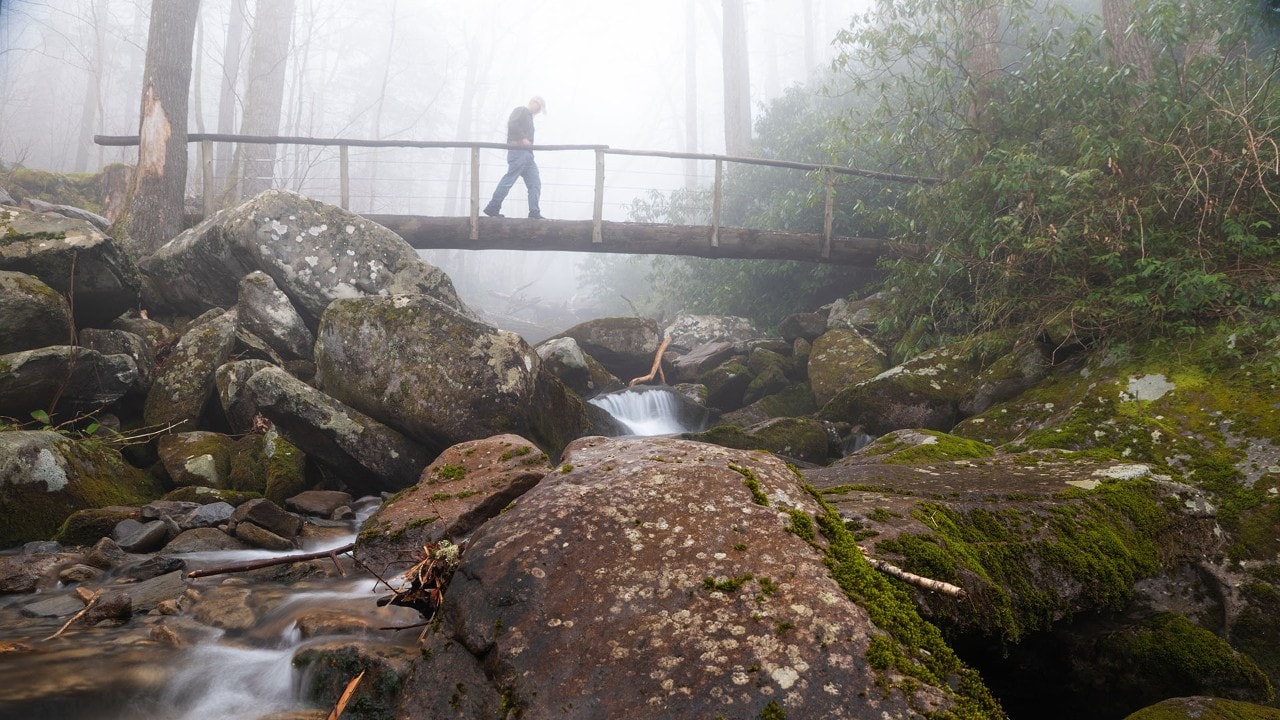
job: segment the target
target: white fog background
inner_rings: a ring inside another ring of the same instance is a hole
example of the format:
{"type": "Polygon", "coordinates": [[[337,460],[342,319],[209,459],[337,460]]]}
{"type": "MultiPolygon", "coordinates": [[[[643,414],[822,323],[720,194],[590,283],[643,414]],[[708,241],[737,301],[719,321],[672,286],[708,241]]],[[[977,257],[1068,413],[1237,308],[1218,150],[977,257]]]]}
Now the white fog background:
{"type": "MultiPolygon", "coordinates": [[[[374,139],[504,141],[507,114],[535,94],[545,97],[549,112],[536,118],[538,144],[599,144],[628,149],[724,153],[722,19],[719,0],[471,0],[454,2],[401,0],[297,0],[280,135],[374,139]],[[697,147],[686,144],[687,29],[692,18],[695,37],[697,147]]],[[[47,170],[94,172],[112,162],[134,163],[137,149],[94,146],[91,135],[136,135],[150,0],[0,0],[0,162],[47,170]],[[90,78],[101,71],[97,93],[90,78]]],[[[833,37],[871,0],[748,0],[745,4],[753,119],[764,104],[831,63],[833,37]],[[806,36],[806,7],[813,25],[806,36]]],[[[351,149],[351,209],[357,212],[466,215],[466,150],[351,149]]],[[[423,254],[451,274],[468,303],[489,305],[502,288],[524,288],[521,300],[569,299],[575,293],[577,254],[437,251],[423,254]]],[[[252,16],[254,1],[201,0],[188,128],[192,132],[217,132],[220,89],[228,57],[238,52],[242,76],[248,66],[250,18],[239,48],[226,48],[230,15],[242,4],[252,16]]],[[[589,219],[592,212],[593,152],[538,152],[543,182],[543,214],[556,219],[589,219]]],[[[610,155],[606,167],[605,219],[627,220],[627,205],[651,189],[672,190],[685,185],[683,161],[610,155]]],[[[296,146],[279,152],[276,185],[337,204],[338,149],[296,146]]],[[[488,149],[481,154],[481,204],[505,169],[504,151],[488,149]]],[[[507,217],[527,214],[524,186],[518,182],[503,208],[507,217]]],[[[196,147],[192,144],[189,196],[199,196],[196,147]]],[[[714,165],[701,162],[697,174],[709,185],[714,165]]]]}

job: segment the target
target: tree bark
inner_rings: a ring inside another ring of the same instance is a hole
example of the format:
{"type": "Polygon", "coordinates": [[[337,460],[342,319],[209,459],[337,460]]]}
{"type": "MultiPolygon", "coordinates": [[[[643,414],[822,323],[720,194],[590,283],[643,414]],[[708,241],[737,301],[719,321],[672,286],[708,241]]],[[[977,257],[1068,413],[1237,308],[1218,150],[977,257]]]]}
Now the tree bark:
{"type": "MultiPolygon", "coordinates": [[[[241,132],[250,135],[277,135],[280,129],[288,55],[291,42],[295,0],[258,0],[252,31],[245,109],[241,132]]],[[[235,166],[240,170],[241,187],[237,196],[241,198],[253,196],[273,187],[276,149],[274,145],[240,145],[237,150],[235,166]]]]}
{"type": "Polygon", "coordinates": [[[127,223],[127,244],[136,256],[150,254],[181,232],[184,206],[183,197],[187,167],[187,106],[191,75],[193,43],[199,0],[153,0],[151,14],[141,103],[138,160],[127,223]]]}
{"type": "Polygon", "coordinates": [[[747,36],[743,0],[722,0],[723,20],[723,55],[725,140],[726,153],[731,155],[746,154],[750,146],[752,133],[750,87],[747,36]]]}
{"type": "Polygon", "coordinates": [[[968,121],[974,127],[984,131],[991,130],[986,113],[995,98],[995,85],[1000,68],[998,45],[1000,17],[1000,7],[997,0],[974,0],[961,8],[967,52],[964,64],[964,69],[972,89],[968,121]]]}
{"type": "Polygon", "coordinates": [[[90,17],[93,35],[92,61],[81,107],[80,130],[80,139],[77,146],[74,168],[75,172],[85,172],[88,168],[88,156],[97,122],[101,116],[103,75],[105,71],[105,35],[107,19],[105,15],[105,0],[94,0],[90,7],[90,17]]]}
{"type": "Polygon", "coordinates": [[[1111,62],[1118,67],[1130,67],[1134,71],[1133,79],[1140,82],[1150,82],[1154,76],[1150,41],[1134,25],[1134,14],[1131,0],[1102,0],[1102,12],[1104,32],[1104,47],[1111,62]]]}
{"type": "MultiPolygon", "coordinates": [[[[231,0],[223,58],[218,109],[217,132],[221,134],[232,134],[236,132],[237,105],[239,96],[237,90],[239,78],[246,10],[243,0],[231,0]]],[[[233,158],[233,145],[229,143],[217,143],[215,155],[215,181],[217,187],[226,187],[233,158]]]]}

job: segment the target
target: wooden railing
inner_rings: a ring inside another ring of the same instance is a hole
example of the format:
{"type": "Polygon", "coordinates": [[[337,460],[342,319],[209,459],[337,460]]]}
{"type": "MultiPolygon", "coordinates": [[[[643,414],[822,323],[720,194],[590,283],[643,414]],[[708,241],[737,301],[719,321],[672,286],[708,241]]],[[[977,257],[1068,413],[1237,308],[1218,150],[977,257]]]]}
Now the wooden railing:
{"type": "MultiPolygon", "coordinates": [[[[825,187],[824,227],[822,257],[829,257],[830,253],[834,212],[835,179],[839,176],[855,176],[885,181],[918,184],[938,184],[941,178],[903,175],[839,166],[716,154],[616,149],[606,145],[538,145],[526,146],[489,142],[388,140],[372,140],[286,136],[256,136],[208,133],[190,133],[187,141],[200,143],[199,163],[205,189],[213,186],[213,142],[252,144],[337,146],[340,154],[340,204],[345,210],[350,207],[349,151],[350,147],[373,148],[401,147],[406,148],[464,149],[470,150],[470,236],[473,241],[479,238],[480,193],[480,149],[555,151],[589,151],[595,153],[595,174],[592,243],[603,242],[602,232],[605,165],[605,155],[634,156],[713,161],[715,165],[710,244],[713,248],[719,246],[725,162],[822,173],[825,187]]],[[[93,140],[101,146],[135,146],[139,144],[138,136],[97,136],[93,140]]],[[[206,216],[216,211],[214,194],[206,191],[204,197],[206,216]]]]}

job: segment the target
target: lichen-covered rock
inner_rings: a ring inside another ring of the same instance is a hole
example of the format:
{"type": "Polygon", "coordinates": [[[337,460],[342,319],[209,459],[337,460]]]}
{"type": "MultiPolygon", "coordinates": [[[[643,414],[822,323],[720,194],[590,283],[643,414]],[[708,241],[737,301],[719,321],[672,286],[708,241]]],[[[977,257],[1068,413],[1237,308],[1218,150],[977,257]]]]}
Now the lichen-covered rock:
{"type": "Polygon", "coordinates": [[[752,379],[748,368],[740,358],[734,357],[700,376],[697,381],[707,389],[706,403],[708,407],[721,411],[731,411],[742,407],[745,392],[752,379]]]}
{"type": "Polygon", "coordinates": [[[124,330],[116,329],[86,328],[78,332],[78,338],[80,345],[96,351],[104,355],[124,354],[133,359],[138,372],[138,384],[141,389],[149,388],[154,378],[157,366],[153,345],[147,338],[124,330]]]}
{"type": "Polygon", "coordinates": [[[671,347],[687,352],[701,345],[719,342],[729,342],[738,347],[744,346],[747,341],[765,335],[747,318],[732,316],[692,315],[680,315],[664,329],[665,336],[671,338],[671,347]]]}
{"type": "Polygon", "coordinates": [[[798,339],[805,339],[811,341],[827,331],[827,313],[813,312],[803,312],[790,314],[780,322],[778,330],[785,342],[792,343],[798,339]]]}
{"type": "Polygon", "coordinates": [[[1127,716],[1123,720],[1280,720],[1280,709],[1252,703],[1218,697],[1193,696],[1171,698],[1149,706],[1127,716]]]}
{"type": "Polygon", "coordinates": [[[178,486],[198,485],[218,489],[228,489],[231,472],[231,461],[235,440],[223,434],[205,431],[189,431],[162,436],[158,443],[158,456],[173,483],[178,486]]]}
{"type": "Polygon", "coordinates": [[[161,305],[177,313],[197,314],[211,307],[235,305],[241,278],[254,271],[263,271],[288,297],[312,329],[332,299],[398,293],[420,293],[432,296],[458,311],[469,313],[456,294],[447,275],[422,261],[411,247],[388,229],[343,209],[283,190],[269,190],[237,207],[224,210],[183,233],[139,263],[161,305]]]}
{"type": "Polygon", "coordinates": [[[387,501],[365,522],[357,539],[354,557],[384,577],[399,574],[420,561],[423,546],[446,538],[457,544],[472,533],[476,527],[495,516],[535,485],[552,470],[548,457],[530,441],[516,435],[501,435],[459,444],[447,449],[423,471],[418,484],[387,501]]]}
{"type": "Polygon", "coordinates": [[[878,292],[865,298],[853,301],[837,300],[831,304],[827,317],[827,329],[834,329],[838,328],[857,331],[871,331],[886,312],[886,303],[887,295],[883,292],[878,292]]]}
{"type": "Polygon", "coordinates": [[[0,548],[7,548],[29,541],[51,538],[66,518],[77,510],[118,505],[140,504],[161,494],[161,489],[153,479],[125,462],[117,451],[98,443],[80,442],[51,431],[0,431],[0,548]]]}
{"type": "Polygon", "coordinates": [[[574,339],[582,351],[596,359],[611,373],[625,382],[649,374],[662,337],[656,322],[649,318],[627,317],[593,319],[579,324],[550,339],[565,337],[574,339]]]}
{"type": "Polygon", "coordinates": [[[0,270],[18,271],[34,276],[59,293],[73,297],[72,307],[77,327],[103,327],[125,311],[137,307],[141,283],[137,269],[133,262],[113,240],[84,220],[70,219],[59,215],[36,213],[7,207],[0,210],[0,270]]]}
{"type": "Polygon", "coordinates": [[[415,440],[436,448],[507,432],[531,434],[532,402],[541,359],[521,337],[469,318],[425,294],[335,300],[325,313],[318,334],[316,353],[319,386],[332,397],[399,430],[415,440]]]}
{"type": "Polygon", "coordinates": [[[232,432],[238,434],[250,432],[254,427],[254,420],[258,410],[250,396],[243,392],[243,388],[252,375],[265,368],[274,366],[266,360],[237,360],[220,365],[215,372],[215,386],[218,396],[218,400],[232,432]]]}
{"type": "Polygon", "coordinates": [[[147,425],[156,426],[173,425],[176,430],[194,429],[207,402],[213,394],[216,369],[228,361],[235,344],[237,317],[233,310],[205,318],[183,334],[170,355],[160,367],[145,402],[144,419],[147,425]]]}
{"type": "Polygon", "coordinates": [[[314,336],[288,298],[269,275],[259,270],[248,274],[240,281],[236,306],[241,327],[264,341],[285,359],[311,359],[313,355],[314,336]]]}
{"type": "Polygon", "coordinates": [[[594,358],[584,353],[573,338],[564,337],[544,341],[535,348],[547,369],[558,377],[570,389],[584,398],[589,398],[600,393],[610,392],[621,388],[625,385],[594,358]]]}
{"type": "MultiPolygon", "coordinates": [[[[344,483],[356,491],[373,493],[398,490],[413,485],[432,454],[429,450],[391,428],[290,376],[279,368],[267,367],[252,375],[243,387],[248,403],[268,418],[283,437],[307,455],[335,470],[344,483]]],[[[267,494],[276,499],[287,490],[283,487],[275,487],[269,478],[267,494]]],[[[293,486],[285,497],[302,489],[293,486]]]]}
{"type": "Polygon", "coordinates": [[[50,287],[33,276],[19,272],[0,270],[0,355],[26,350],[68,343],[73,329],[70,309],[65,299],[50,287]]]}
{"type": "Polygon", "coordinates": [[[813,400],[813,395],[808,383],[799,383],[789,386],[776,393],[764,397],[740,409],[725,413],[720,416],[720,423],[742,427],[747,427],[773,418],[806,416],[815,413],[818,409],[813,400]]]}
{"type": "Polygon", "coordinates": [[[882,350],[853,330],[836,328],[828,331],[814,340],[809,354],[808,365],[808,377],[815,401],[820,408],[844,388],[869,380],[885,370],[888,356],[882,350]]]}
{"type": "Polygon", "coordinates": [[[958,408],[962,416],[967,417],[983,412],[994,404],[1014,398],[1047,377],[1051,365],[1050,352],[1044,344],[1036,341],[1018,343],[1010,351],[984,367],[973,381],[969,390],[959,403],[958,408]]]}
{"type": "Polygon", "coordinates": [[[691,439],[727,447],[745,450],[763,450],[807,463],[824,464],[828,461],[830,454],[828,435],[821,422],[812,418],[791,417],[768,419],[746,428],[723,425],[685,436],[691,439]]]}
{"type": "Polygon", "coordinates": [[[695,380],[705,372],[718,366],[731,357],[735,352],[735,345],[727,340],[700,344],[688,352],[674,357],[670,362],[671,370],[671,380],[675,382],[685,382],[695,380]]]}
{"type": "Polygon", "coordinates": [[[57,402],[57,409],[83,413],[90,412],[116,401],[140,387],[137,367],[127,354],[103,355],[87,348],[68,346],[51,346],[0,356],[0,415],[26,421],[34,410],[49,410],[57,402]]]}
{"type": "MultiPolygon", "coordinates": [[[[588,437],[567,448],[562,466],[474,534],[445,596],[440,629],[430,648],[451,640],[461,649],[423,658],[400,708],[439,707],[459,693],[457,678],[485,684],[466,688],[467,697],[501,697],[504,706],[529,719],[558,717],[568,708],[582,717],[774,717],[873,718],[969,712],[971,717],[1003,717],[974,675],[960,667],[935,632],[922,631],[906,646],[874,624],[868,611],[853,602],[822,561],[828,553],[842,554],[850,542],[785,465],[770,457],[680,440],[612,440],[588,437]],[[933,664],[933,681],[900,675],[918,662],[933,664]],[[836,546],[815,531],[815,521],[838,537],[836,546]]],[[[907,606],[897,606],[901,629],[924,627],[907,606]]],[[[852,584],[853,568],[832,557],[833,563],[852,584]]]]}
{"type": "Polygon", "coordinates": [[[169,347],[179,339],[179,335],[167,326],[154,320],[129,313],[114,319],[110,325],[111,329],[122,330],[139,336],[147,340],[154,351],[169,347]]]}

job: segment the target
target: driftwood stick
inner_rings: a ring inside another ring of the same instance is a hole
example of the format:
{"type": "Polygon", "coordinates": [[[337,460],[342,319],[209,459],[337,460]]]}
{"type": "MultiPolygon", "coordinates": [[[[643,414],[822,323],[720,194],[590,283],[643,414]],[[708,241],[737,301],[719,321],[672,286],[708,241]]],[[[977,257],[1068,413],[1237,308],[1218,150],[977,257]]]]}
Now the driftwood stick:
{"type": "Polygon", "coordinates": [[[913,585],[926,589],[938,592],[952,597],[961,598],[965,597],[967,593],[963,588],[949,583],[924,577],[911,573],[885,561],[870,556],[864,548],[860,548],[863,552],[864,557],[872,567],[891,576],[913,585]]]}
{"type": "Polygon", "coordinates": [[[328,557],[332,559],[337,563],[336,555],[347,552],[353,549],[355,543],[350,543],[341,547],[322,551],[245,562],[193,571],[186,575],[189,579],[236,572],[240,572],[278,565],[328,557]]]}
{"type": "Polygon", "coordinates": [[[87,613],[98,601],[102,595],[103,590],[97,590],[91,597],[82,610],[77,613],[68,620],[54,633],[43,639],[47,641],[55,638],[59,636],[71,625],[87,613]]]}
{"type": "MultiPolygon", "coordinates": [[[[648,381],[654,378],[661,370],[661,364],[662,356],[670,342],[670,337],[664,337],[656,353],[651,370],[648,375],[632,379],[628,384],[628,388],[639,383],[648,381]]],[[[665,376],[662,381],[665,383],[665,376]]]]}
{"type": "Polygon", "coordinates": [[[366,671],[362,671],[349,682],[337,703],[331,713],[328,715],[327,720],[338,720],[341,716],[345,708],[359,683],[362,679],[366,671]]]}

